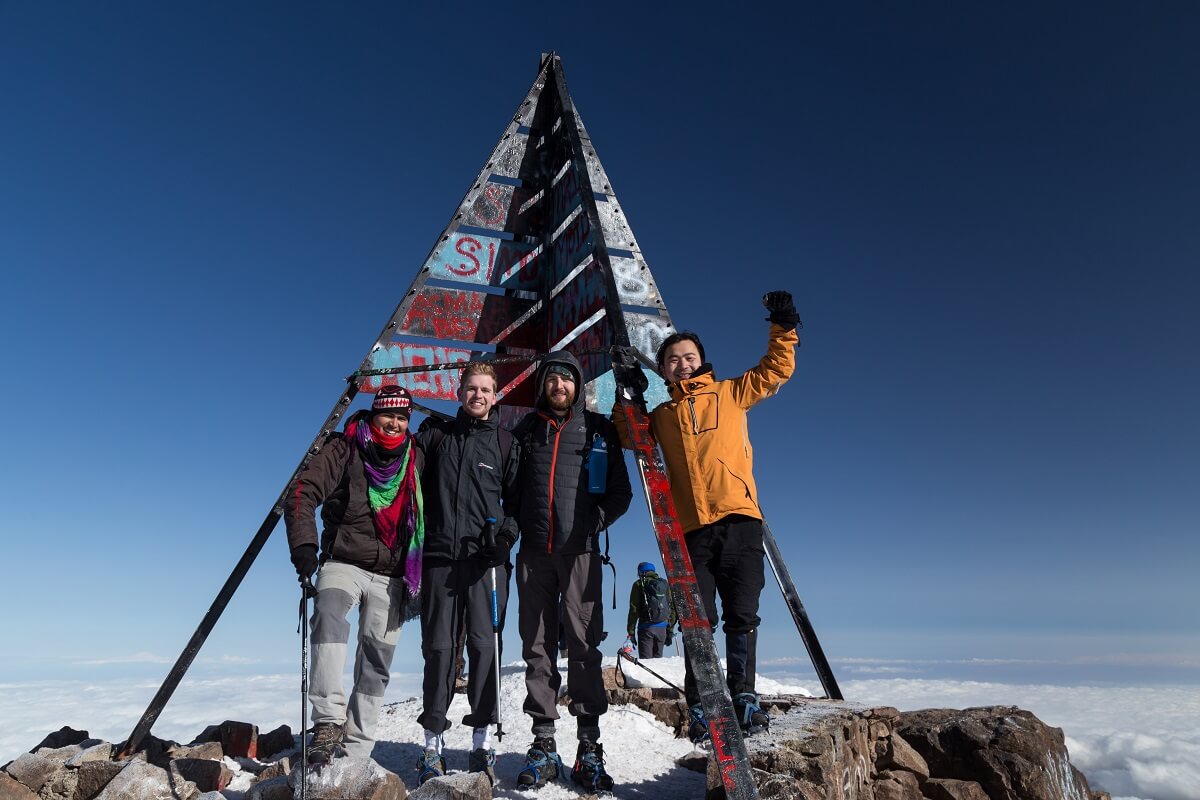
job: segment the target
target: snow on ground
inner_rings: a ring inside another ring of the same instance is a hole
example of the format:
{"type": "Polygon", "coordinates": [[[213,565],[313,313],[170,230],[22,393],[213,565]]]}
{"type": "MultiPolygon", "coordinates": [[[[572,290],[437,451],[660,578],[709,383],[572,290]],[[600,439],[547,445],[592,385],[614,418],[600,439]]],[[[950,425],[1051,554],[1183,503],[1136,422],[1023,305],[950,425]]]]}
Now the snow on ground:
{"type": "MultiPolygon", "coordinates": [[[[704,796],[705,775],[674,766],[674,760],[693,751],[690,741],[675,738],[673,732],[650,714],[632,706],[613,706],[601,719],[601,742],[605,748],[606,767],[617,783],[615,796],[628,798],[653,797],[657,800],[681,800],[704,796]]],[[[525,753],[532,740],[529,717],[522,710],[525,694],[523,661],[503,666],[501,684],[501,718],[505,732],[502,742],[492,741],[497,753],[497,778],[494,797],[536,797],[542,800],[578,797],[580,793],[568,777],[535,791],[521,791],[516,788],[516,778],[525,761],[525,753]]],[[[382,765],[400,775],[409,786],[415,785],[415,763],[423,749],[423,732],[416,719],[422,707],[419,697],[387,705],[381,717],[374,757],[382,765]]],[[[458,693],[454,698],[448,715],[453,725],[446,734],[446,757],[450,771],[465,771],[471,743],[471,729],[459,723],[468,710],[466,696],[458,693]]],[[[559,707],[562,717],[558,720],[556,742],[568,773],[576,755],[577,733],[575,721],[563,707],[559,707]]],[[[684,661],[676,657],[647,662],[659,674],[682,687],[684,661]]],[[[791,687],[763,678],[761,689],[765,694],[803,692],[797,687],[791,687]]],[[[632,686],[641,682],[635,675],[643,670],[627,662],[623,665],[632,686]]],[[[644,672],[646,685],[663,685],[644,672]]],[[[606,658],[605,667],[612,666],[616,658],[606,658]]],[[[565,676],[565,661],[559,661],[559,667],[565,676]]]]}

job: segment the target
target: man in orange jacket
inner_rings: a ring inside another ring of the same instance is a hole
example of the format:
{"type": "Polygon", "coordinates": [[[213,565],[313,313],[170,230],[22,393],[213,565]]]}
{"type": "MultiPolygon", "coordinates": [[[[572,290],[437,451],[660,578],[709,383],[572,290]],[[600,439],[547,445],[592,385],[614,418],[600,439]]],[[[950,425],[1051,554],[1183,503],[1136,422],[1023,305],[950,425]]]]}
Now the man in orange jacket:
{"type": "MultiPolygon", "coordinates": [[[[715,596],[720,595],[726,638],[727,682],[740,723],[748,733],[763,730],[770,724],[754,690],[759,598],[765,581],[762,518],[754,479],[746,412],[758,402],[775,394],[793,373],[800,321],[789,292],[775,291],[762,298],[771,322],[767,353],[756,367],[733,379],[717,380],[710,364],[705,361],[703,344],[694,332],[678,332],[667,338],[657,351],[657,364],[669,390],[670,399],[650,412],[650,429],[663,452],[676,511],[712,628],[719,621],[715,596]]],[[[691,711],[690,737],[697,742],[708,734],[690,661],[686,663],[685,692],[691,711]]],[[[615,365],[623,383],[636,385],[643,373],[632,365],[615,365]]],[[[621,413],[613,414],[624,444],[629,444],[621,413]]]]}

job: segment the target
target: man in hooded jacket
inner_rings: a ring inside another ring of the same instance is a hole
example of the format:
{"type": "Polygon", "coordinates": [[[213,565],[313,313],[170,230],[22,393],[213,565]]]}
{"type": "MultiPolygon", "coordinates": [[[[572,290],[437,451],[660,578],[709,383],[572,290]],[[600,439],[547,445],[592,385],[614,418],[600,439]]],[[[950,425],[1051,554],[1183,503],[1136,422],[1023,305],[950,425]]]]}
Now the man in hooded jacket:
{"type": "Polygon", "coordinates": [[[571,779],[590,790],[611,791],[613,781],[604,768],[599,722],[608,705],[602,679],[600,643],[603,635],[602,564],[598,536],[628,509],[633,494],[616,430],[606,417],[584,409],[583,372],[574,355],[566,351],[551,352],[536,371],[536,410],[525,416],[512,431],[521,444],[519,520],[522,540],[516,561],[519,626],[527,669],[525,710],[532,718],[533,742],[517,784],[534,788],[554,779],[562,768],[554,738],[558,691],[562,681],[556,661],[561,602],[567,654],[567,676],[570,698],[569,713],[577,718],[579,745],[571,779]]]}

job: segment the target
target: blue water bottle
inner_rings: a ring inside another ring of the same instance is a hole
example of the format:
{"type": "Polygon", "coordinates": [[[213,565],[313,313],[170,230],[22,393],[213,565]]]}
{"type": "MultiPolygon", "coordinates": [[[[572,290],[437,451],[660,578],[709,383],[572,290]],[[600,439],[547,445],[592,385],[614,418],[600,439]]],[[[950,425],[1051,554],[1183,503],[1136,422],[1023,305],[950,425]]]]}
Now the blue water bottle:
{"type": "Polygon", "coordinates": [[[608,455],[606,442],[601,434],[597,433],[594,437],[589,455],[587,464],[588,474],[588,492],[594,494],[605,494],[606,487],[608,455]]]}

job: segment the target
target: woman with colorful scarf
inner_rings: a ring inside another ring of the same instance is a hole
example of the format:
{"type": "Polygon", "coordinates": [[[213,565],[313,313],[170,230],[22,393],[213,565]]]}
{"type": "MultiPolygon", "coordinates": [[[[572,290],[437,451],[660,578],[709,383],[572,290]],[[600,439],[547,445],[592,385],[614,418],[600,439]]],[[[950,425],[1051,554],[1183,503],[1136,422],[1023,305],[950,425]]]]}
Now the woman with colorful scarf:
{"type": "Polygon", "coordinates": [[[388,386],[376,393],[371,409],[350,417],[343,434],[333,434],[297,479],[285,502],[285,520],[292,561],[302,582],[317,574],[315,611],[312,619],[310,689],[314,727],[309,762],[320,764],[342,754],[363,759],[371,755],[379,709],[389,677],[390,666],[403,622],[418,615],[425,530],[420,474],[424,456],[407,430],[413,402],[403,387],[388,386]],[[348,613],[358,606],[358,636],[354,686],[348,700],[342,684],[349,632],[348,613]],[[319,551],[315,516],[319,506],[323,523],[319,551]]]}

